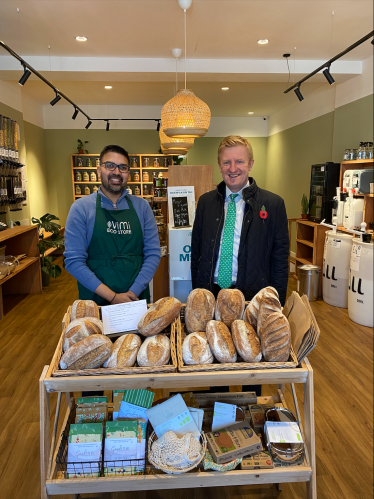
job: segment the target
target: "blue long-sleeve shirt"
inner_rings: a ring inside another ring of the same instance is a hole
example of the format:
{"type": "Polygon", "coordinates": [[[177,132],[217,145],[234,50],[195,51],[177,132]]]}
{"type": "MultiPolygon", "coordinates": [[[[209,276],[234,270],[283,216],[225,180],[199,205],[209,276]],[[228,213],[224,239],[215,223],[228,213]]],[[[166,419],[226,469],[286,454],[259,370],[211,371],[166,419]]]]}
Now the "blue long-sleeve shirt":
{"type": "MultiPolygon", "coordinates": [[[[86,288],[94,292],[102,282],[97,277],[87,266],[88,250],[92,237],[96,213],[96,199],[98,192],[87,196],[83,197],[74,202],[69,212],[65,228],[65,268],[72,275],[86,288]]],[[[140,221],[143,234],[143,253],[144,257],[143,264],[139,273],[129,290],[137,296],[145,289],[157,270],[160,260],[160,246],[157,226],[151,209],[148,202],[139,197],[129,195],[125,189],[115,205],[102,193],[100,187],[101,201],[101,208],[109,210],[118,210],[129,209],[126,196],[129,196],[140,221]]]]}

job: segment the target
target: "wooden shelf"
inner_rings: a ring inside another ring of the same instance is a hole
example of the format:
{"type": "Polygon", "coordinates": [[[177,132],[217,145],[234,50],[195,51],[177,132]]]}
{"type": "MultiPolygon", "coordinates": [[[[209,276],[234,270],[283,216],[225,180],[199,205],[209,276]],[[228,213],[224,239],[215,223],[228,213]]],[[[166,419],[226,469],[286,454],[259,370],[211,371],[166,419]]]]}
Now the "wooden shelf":
{"type": "Polygon", "coordinates": [[[101,186],[101,182],[87,181],[75,181],[72,183],[77,184],[100,184],[101,186]]]}
{"type": "Polygon", "coordinates": [[[374,159],[364,159],[360,160],[344,161],[343,162],[342,160],[341,165],[349,165],[366,164],[370,164],[370,163],[374,164],[374,159]]]}
{"type": "Polygon", "coordinates": [[[84,169],[91,170],[97,170],[97,167],[87,167],[81,166],[83,167],[73,167],[74,170],[80,170],[84,169]]]}
{"type": "Polygon", "coordinates": [[[314,247],[314,245],[313,241],[298,239],[296,239],[296,241],[302,244],[309,245],[307,246],[314,247]]]}
{"type": "Polygon", "coordinates": [[[26,268],[31,265],[39,259],[38,257],[28,257],[23,259],[22,259],[19,264],[13,272],[7,276],[2,279],[0,279],[0,284],[2,285],[3,284],[21,272],[26,268]]]}
{"type": "Polygon", "coordinates": [[[313,265],[313,261],[310,261],[306,259],[296,257],[295,260],[301,263],[308,265],[313,265]]]}

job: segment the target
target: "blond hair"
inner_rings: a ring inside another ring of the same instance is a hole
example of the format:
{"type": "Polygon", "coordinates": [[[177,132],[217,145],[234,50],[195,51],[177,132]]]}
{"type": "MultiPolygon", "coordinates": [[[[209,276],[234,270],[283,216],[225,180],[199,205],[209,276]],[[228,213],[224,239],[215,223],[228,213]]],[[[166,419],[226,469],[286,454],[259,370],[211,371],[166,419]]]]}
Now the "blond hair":
{"type": "Polygon", "coordinates": [[[233,147],[241,145],[245,146],[247,150],[249,161],[250,163],[253,159],[253,149],[251,144],[250,141],[240,136],[236,135],[231,135],[226,137],[221,141],[221,142],[218,149],[218,164],[220,161],[220,156],[223,149],[229,147],[233,147]]]}

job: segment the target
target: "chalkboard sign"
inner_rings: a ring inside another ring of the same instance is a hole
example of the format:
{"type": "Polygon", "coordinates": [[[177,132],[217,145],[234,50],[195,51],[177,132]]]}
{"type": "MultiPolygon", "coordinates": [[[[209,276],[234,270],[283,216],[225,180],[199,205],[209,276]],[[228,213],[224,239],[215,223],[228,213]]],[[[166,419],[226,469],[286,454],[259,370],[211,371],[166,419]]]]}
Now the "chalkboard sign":
{"type": "Polygon", "coordinates": [[[186,227],[190,226],[189,220],[188,205],[187,196],[183,197],[172,197],[172,203],[174,222],[174,227],[186,227]]]}

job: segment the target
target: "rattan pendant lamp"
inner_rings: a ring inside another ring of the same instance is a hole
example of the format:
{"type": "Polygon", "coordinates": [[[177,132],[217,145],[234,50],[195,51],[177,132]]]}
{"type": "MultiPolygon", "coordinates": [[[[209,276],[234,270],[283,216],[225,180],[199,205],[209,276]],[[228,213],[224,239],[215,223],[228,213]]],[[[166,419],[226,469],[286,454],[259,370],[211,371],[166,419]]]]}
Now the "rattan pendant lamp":
{"type": "Polygon", "coordinates": [[[179,5],[184,11],[184,28],[185,50],[185,89],[177,92],[176,96],[169,100],[163,107],[161,113],[161,118],[164,128],[164,132],[168,137],[177,138],[194,138],[203,137],[207,132],[209,127],[211,114],[208,105],[194,95],[194,93],[186,88],[186,11],[192,5],[192,0],[178,0],[179,5]]]}

